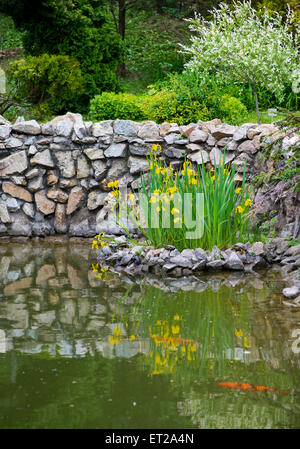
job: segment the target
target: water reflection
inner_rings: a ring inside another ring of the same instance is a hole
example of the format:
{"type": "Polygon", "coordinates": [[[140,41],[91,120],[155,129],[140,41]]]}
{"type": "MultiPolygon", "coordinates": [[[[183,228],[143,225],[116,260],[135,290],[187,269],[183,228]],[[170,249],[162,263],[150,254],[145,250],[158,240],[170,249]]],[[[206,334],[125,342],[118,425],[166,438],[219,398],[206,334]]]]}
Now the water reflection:
{"type": "Polygon", "coordinates": [[[27,244],[0,245],[0,386],[0,426],[35,427],[43,426],[64,427],[199,427],[204,428],[243,427],[300,427],[299,396],[299,356],[292,352],[291,330],[299,326],[300,312],[282,306],[280,272],[263,273],[260,277],[229,275],[218,275],[181,282],[177,280],[142,279],[136,282],[106,272],[102,279],[96,278],[93,269],[93,255],[89,246],[80,244],[61,245],[27,244]],[[17,410],[23,410],[26,394],[34,399],[33,412],[25,418],[17,410]],[[66,407],[81,407],[81,413],[76,415],[60,410],[64,403],[66,407]],[[139,395],[140,410],[128,409],[128,403],[139,395]],[[33,388],[39,384],[38,396],[33,388]],[[13,390],[13,384],[21,388],[13,390]],[[239,385],[251,385],[248,389],[239,385]]]}

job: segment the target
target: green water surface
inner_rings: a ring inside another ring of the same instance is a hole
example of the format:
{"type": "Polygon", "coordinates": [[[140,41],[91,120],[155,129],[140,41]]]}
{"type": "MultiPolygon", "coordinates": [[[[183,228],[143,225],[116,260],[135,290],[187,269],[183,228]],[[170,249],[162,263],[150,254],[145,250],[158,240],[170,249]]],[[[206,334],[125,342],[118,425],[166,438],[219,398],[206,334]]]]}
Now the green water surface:
{"type": "Polygon", "coordinates": [[[300,428],[300,359],[293,331],[300,329],[300,310],[284,304],[281,292],[284,285],[279,269],[261,272],[256,276],[233,273],[204,276],[199,280],[161,282],[152,279],[134,280],[107,273],[99,280],[90,248],[87,244],[12,243],[0,245],[0,428],[210,428],[300,428]]]}

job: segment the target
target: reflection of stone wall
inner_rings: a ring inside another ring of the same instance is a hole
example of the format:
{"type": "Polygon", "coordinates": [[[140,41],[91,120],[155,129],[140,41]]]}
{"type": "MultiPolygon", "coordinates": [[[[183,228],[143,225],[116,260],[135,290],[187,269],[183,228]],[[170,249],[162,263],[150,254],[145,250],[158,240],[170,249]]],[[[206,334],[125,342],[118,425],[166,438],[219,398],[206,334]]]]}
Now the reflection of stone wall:
{"type": "Polygon", "coordinates": [[[226,146],[226,162],[235,162],[237,166],[236,180],[240,181],[246,159],[248,178],[254,172],[257,156],[266,136],[273,130],[272,125],[262,125],[248,124],[238,127],[221,124],[220,120],[183,126],[165,123],[158,125],[153,122],[136,123],[126,120],[107,121],[98,123],[84,122],[79,114],[69,113],[40,126],[35,120],[26,122],[19,118],[13,126],[0,116],[0,235],[21,236],[43,236],[57,234],[67,234],[71,236],[91,236],[101,231],[119,233],[118,228],[112,229],[109,204],[112,198],[106,186],[108,182],[118,179],[133,190],[137,190],[140,173],[149,169],[146,155],[154,144],[161,144],[160,158],[168,164],[172,162],[174,168],[183,162],[185,156],[195,164],[202,162],[202,157],[206,164],[218,165],[226,146]]]}
{"type": "MultiPolygon", "coordinates": [[[[30,243],[0,245],[0,354],[14,348],[26,352],[39,352],[45,350],[54,355],[59,354],[66,356],[100,352],[106,357],[130,357],[138,353],[149,354],[149,338],[140,339],[138,335],[131,341],[132,327],[130,323],[138,321],[143,310],[140,298],[145,297],[150,286],[163,290],[170,299],[175,298],[177,292],[197,291],[200,299],[205,301],[205,289],[217,291],[221,288],[245,290],[249,296],[249,302],[255,301],[249,342],[252,350],[245,357],[245,363],[252,363],[264,359],[275,368],[279,368],[279,359],[290,360],[292,356],[291,350],[290,329],[293,314],[290,308],[279,308],[272,312],[269,305],[270,298],[266,295],[262,296],[262,290],[266,290],[269,281],[264,278],[264,283],[255,276],[246,276],[236,273],[225,275],[207,275],[195,280],[187,278],[181,280],[173,279],[166,280],[148,276],[139,283],[129,284],[120,277],[109,274],[105,282],[95,277],[92,267],[93,254],[89,246],[78,243],[66,246],[58,244],[38,244],[30,243]],[[115,326],[122,330],[120,341],[115,345],[109,342],[115,326]],[[134,317],[130,312],[133,305],[139,300],[140,307],[136,307],[134,317]],[[286,336],[279,343],[276,337],[279,332],[281,336],[286,336]],[[130,292],[123,298],[131,284],[130,292]]],[[[236,347],[234,358],[241,358],[241,348],[236,347]]],[[[228,353],[226,359],[233,356],[228,353]]]]}
{"type": "MultiPolygon", "coordinates": [[[[127,358],[139,353],[148,353],[148,341],[129,341],[126,329],[122,323],[122,342],[116,346],[110,343],[109,339],[112,334],[112,314],[118,310],[115,303],[109,299],[120,297],[124,294],[124,288],[118,278],[107,286],[100,280],[96,278],[91,268],[90,257],[90,249],[87,245],[71,246],[67,251],[65,246],[42,247],[29,244],[15,244],[17,245],[0,246],[0,354],[14,349],[29,353],[39,353],[46,350],[50,355],[72,356],[99,353],[108,358],[118,356],[127,358]]],[[[122,305],[124,313],[127,305],[122,305]]]]}

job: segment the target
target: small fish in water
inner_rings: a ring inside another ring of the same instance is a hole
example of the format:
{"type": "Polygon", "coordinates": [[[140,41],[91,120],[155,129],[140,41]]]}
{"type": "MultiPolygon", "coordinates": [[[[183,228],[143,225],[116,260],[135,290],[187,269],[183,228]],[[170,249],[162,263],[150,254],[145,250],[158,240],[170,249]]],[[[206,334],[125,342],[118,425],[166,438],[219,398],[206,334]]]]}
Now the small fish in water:
{"type": "Polygon", "coordinates": [[[292,392],[291,391],[283,390],[279,390],[269,387],[262,385],[251,385],[247,383],[227,382],[219,382],[218,385],[222,387],[236,389],[246,391],[265,391],[272,392],[278,394],[292,394],[292,392]]]}

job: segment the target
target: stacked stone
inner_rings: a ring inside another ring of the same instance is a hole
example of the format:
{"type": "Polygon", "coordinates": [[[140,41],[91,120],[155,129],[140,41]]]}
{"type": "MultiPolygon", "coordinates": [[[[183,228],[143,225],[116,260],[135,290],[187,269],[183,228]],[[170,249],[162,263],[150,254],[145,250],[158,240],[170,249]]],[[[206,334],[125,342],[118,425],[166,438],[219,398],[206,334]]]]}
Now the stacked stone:
{"type": "Polygon", "coordinates": [[[0,236],[44,236],[58,234],[67,234],[71,236],[92,236],[101,231],[117,234],[121,232],[111,219],[110,204],[113,198],[107,187],[108,182],[118,180],[133,190],[137,190],[140,173],[149,170],[147,156],[153,144],[161,145],[159,156],[161,160],[178,168],[186,157],[196,165],[203,162],[208,165],[219,165],[226,146],[225,157],[226,163],[234,161],[237,166],[236,182],[240,180],[247,159],[247,177],[251,177],[254,170],[255,157],[263,143],[264,137],[274,131],[272,125],[264,125],[246,124],[240,127],[229,126],[217,120],[184,126],[166,123],[159,125],[151,121],[138,123],[127,120],[109,120],[97,123],[84,122],[80,114],[67,113],[45,124],[38,124],[35,120],[25,121],[21,117],[12,125],[0,116],[0,236]]]}

